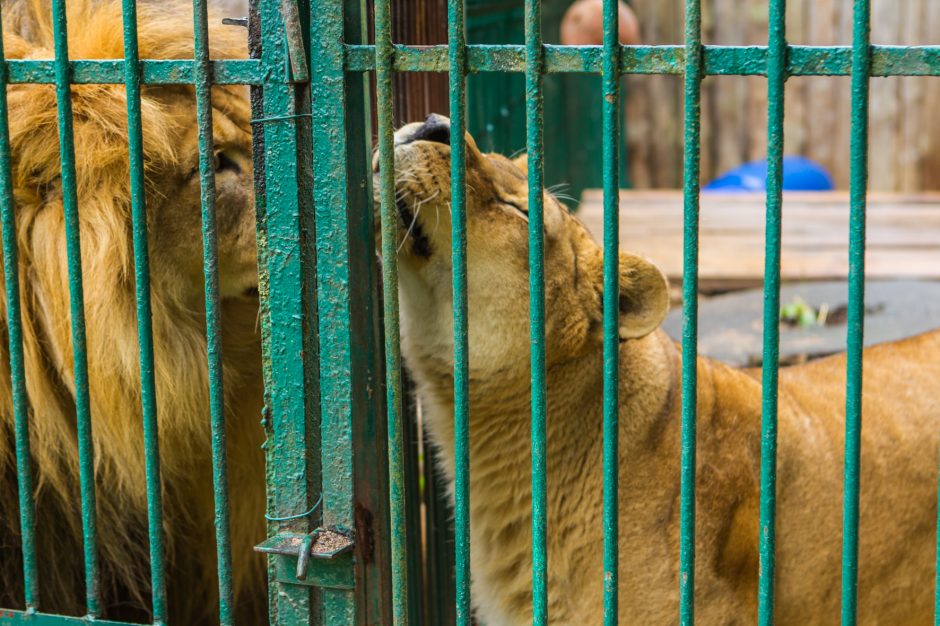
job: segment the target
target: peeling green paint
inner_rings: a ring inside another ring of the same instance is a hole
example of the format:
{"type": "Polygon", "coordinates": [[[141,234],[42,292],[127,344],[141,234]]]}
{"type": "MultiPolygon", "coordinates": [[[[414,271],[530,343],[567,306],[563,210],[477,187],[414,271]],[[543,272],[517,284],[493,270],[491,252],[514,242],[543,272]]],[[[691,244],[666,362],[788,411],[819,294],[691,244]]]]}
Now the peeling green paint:
{"type": "Polygon", "coordinates": [[[97,513],[94,470],[94,459],[88,374],[82,267],[71,93],[69,74],[67,29],[65,0],[52,0],[52,11],[55,57],[54,66],[61,167],[61,176],[69,285],[70,315],[79,466],[84,567],[86,591],[86,611],[90,617],[96,617],[99,611],[99,576],[97,536],[97,513]]]}
{"type": "MultiPolygon", "coordinates": [[[[871,76],[940,76],[940,46],[872,46],[871,76]]],[[[768,50],[767,46],[719,46],[707,45],[703,47],[704,75],[767,76],[768,50]]],[[[786,71],[789,76],[850,76],[852,68],[850,47],[788,46],[786,71]]],[[[619,68],[623,74],[684,74],[686,51],[683,46],[621,46],[619,68]]],[[[570,46],[544,45],[544,73],[602,73],[603,48],[596,46],[570,46]]],[[[471,73],[486,72],[525,72],[524,45],[468,45],[467,50],[467,71],[471,73]]],[[[396,72],[447,72],[447,47],[443,45],[422,47],[395,45],[393,67],[396,72]]],[[[375,67],[372,46],[349,44],[346,48],[346,68],[351,71],[373,71],[375,67]]]]}
{"type": "Polygon", "coordinates": [[[141,406],[144,435],[144,447],[148,502],[148,524],[153,618],[155,623],[161,623],[166,618],[166,604],[162,515],[162,501],[157,433],[157,411],[155,383],[147,221],[142,126],[141,95],[136,5],[133,0],[124,0],[122,4],[125,60],[123,64],[125,88],[127,93],[129,169],[134,250],[135,294],[136,299],[141,387],[141,406]]]}
{"type": "Polygon", "coordinates": [[[787,50],[785,32],[786,0],[771,0],[769,7],[768,106],[768,161],[765,239],[765,269],[763,315],[762,402],[759,542],[758,619],[759,626],[772,626],[774,619],[775,550],[777,429],[779,349],[779,329],[783,154],[784,146],[784,115],[787,50]]]}
{"type": "Polygon", "coordinates": [[[679,601],[679,617],[681,626],[694,625],[695,535],[695,491],[696,469],[698,311],[698,262],[701,135],[701,84],[705,74],[705,51],[702,41],[701,0],[686,0],[684,74],[684,163],[683,186],[684,201],[683,222],[683,270],[681,404],[679,601]]]}

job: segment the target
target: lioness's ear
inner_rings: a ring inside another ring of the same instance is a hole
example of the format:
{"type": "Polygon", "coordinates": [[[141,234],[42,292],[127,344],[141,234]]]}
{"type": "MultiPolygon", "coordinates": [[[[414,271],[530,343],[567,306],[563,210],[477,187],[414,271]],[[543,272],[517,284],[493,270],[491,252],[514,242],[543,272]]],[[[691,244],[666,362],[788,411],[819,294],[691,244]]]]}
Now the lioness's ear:
{"type": "Polygon", "coordinates": [[[641,338],[656,329],[664,319],[669,310],[669,296],[667,280],[660,270],[653,264],[635,255],[620,252],[620,294],[619,298],[620,320],[619,334],[621,339],[641,338]]]}
{"type": "Polygon", "coordinates": [[[512,163],[515,165],[525,173],[527,174],[527,153],[523,152],[523,153],[512,159],[512,163]]]}

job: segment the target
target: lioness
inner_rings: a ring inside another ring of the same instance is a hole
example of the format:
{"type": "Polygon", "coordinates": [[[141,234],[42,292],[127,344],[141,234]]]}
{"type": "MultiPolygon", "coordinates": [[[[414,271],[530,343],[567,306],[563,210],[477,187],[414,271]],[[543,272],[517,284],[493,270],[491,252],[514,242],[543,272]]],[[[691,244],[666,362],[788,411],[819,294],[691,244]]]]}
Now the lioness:
{"type": "MultiPolygon", "coordinates": [[[[217,620],[215,550],[195,97],[191,86],[144,86],[142,108],[158,421],[163,494],[169,622],[182,626],[210,624],[217,620]]],[[[72,89],[96,485],[102,617],[139,621],[150,620],[150,577],[128,160],[126,99],[124,85],[74,85],[72,89]]],[[[81,615],[85,612],[72,347],[55,91],[52,85],[20,84],[9,87],[9,111],[27,390],[36,518],[39,607],[42,611],[81,615]]],[[[250,115],[245,87],[215,87],[212,96],[225,397],[228,442],[234,584],[240,624],[262,624],[266,610],[264,560],[251,549],[264,535],[264,473],[260,419],[262,401],[250,115]]],[[[0,607],[21,607],[24,600],[8,348],[6,298],[0,309],[0,607]]],[[[73,59],[115,59],[123,56],[121,3],[111,0],[69,0],[69,46],[73,59]]],[[[139,37],[141,58],[193,59],[192,5],[162,1],[139,4],[139,37]]],[[[7,59],[46,59],[54,57],[50,5],[47,0],[4,1],[4,43],[7,59]]],[[[246,56],[245,31],[224,26],[212,15],[210,38],[213,58],[246,56]]]]}
{"type": "MultiPolygon", "coordinates": [[[[528,311],[527,180],[523,169],[501,155],[483,154],[467,137],[467,221],[470,372],[470,489],[472,598],[480,619],[489,626],[515,626],[531,623],[529,318],[528,311]]],[[[577,220],[547,192],[544,197],[547,381],[547,440],[549,617],[552,624],[599,624],[602,610],[602,251],[577,220]]],[[[865,351],[859,595],[859,616],[868,624],[928,624],[932,613],[938,434],[940,422],[940,332],[865,351]]],[[[669,624],[678,621],[680,411],[680,351],[658,327],[668,309],[667,282],[656,266],[632,254],[620,254],[620,619],[623,624],[669,624]]],[[[839,356],[780,371],[776,613],[780,625],[836,624],[839,620],[845,358],[839,356]]],[[[698,363],[698,412],[696,614],[700,624],[753,624],[757,618],[760,391],[759,371],[737,370],[702,357],[698,363]]],[[[396,188],[400,221],[400,291],[403,357],[416,381],[430,437],[452,482],[454,463],[449,121],[433,115],[426,122],[407,125],[395,133],[396,188]]]]}

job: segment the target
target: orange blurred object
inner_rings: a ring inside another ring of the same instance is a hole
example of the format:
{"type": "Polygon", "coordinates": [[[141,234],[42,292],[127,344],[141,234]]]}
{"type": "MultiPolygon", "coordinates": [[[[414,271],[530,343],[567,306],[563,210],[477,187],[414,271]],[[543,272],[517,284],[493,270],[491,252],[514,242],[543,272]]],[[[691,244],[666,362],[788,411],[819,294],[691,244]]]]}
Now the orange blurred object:
{"type": "MultiPolygon", "coordinates": [[[[577,0],[566,12],[561,23],[560,36],[562,45],[603,45],[603,0],[577,0]]],[[[635,14],[627,4],[620,0],[618,4],[619,20],[619,38],[621,44],[630,45],[637,45],[640,41],[639,25],[635,14]]]]}

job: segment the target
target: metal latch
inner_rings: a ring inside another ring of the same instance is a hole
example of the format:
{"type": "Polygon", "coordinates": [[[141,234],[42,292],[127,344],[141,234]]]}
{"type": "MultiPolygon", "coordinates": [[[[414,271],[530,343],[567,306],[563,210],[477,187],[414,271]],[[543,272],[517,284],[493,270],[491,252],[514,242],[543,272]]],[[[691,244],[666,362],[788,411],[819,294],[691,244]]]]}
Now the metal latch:
{"type": "MultiPolygon", "coordinates": [[[[351,565],[351,554],[355,546],[355,542],[352,531],[337,527],[316,529],[308,534],[282,533],[268,539],[254,548],[261,553],[297,558],[292,580],[283,580],[282,582],[332,587],[347,587],[346,578],[336,579],[338,561],[346,561],[351,565]],[[313,572],[313,580],[307,579],[313,572]]],[[[347,584],[353,584],[351,578],[347,584]]]]}

